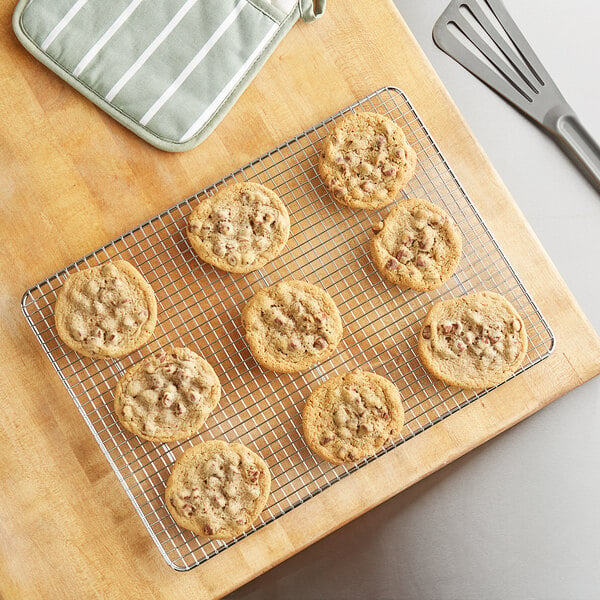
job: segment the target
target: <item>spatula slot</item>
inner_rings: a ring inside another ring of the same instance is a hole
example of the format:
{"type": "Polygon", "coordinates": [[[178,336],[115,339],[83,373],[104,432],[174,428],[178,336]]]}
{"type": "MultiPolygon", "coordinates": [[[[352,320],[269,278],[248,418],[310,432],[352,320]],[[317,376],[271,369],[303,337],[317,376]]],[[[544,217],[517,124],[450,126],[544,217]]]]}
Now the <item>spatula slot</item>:
{"type": "Polygon", "coordinates": [[[493,12],[483,10],[483,6],[489,8],[488,4],[484,2],[480,5],[474,3],[473,8],[465,2],[459,6],[459,11],[464,20],[485,46],[488,52],[483,52],[494,65],[501,70],[506,78],[511,80],[513,85],[525,86],[536,95],[543,83],[534,70],[516,46],[493,12]]]}
{"type": "MultiPolygon", "coordinates": [[[[453,35],[456,40],[478,60],[490,69],[507,83],[528,102],[533,102],[533,95],[524,89],[523,82],[518,81],[518,75],[510,65],[505,61],[501,55],[495,54],[493,59],[490,58],[491,50],[488,44],[483,44],[481,39],[474,42],[472,32],[469,36],[463,29],[468,29],[463,22],[459,25],[456,21],[452,21],[447,24],[448,32],[453,35]]],[[[537,90],[533,89],[536,94],[537,90]]]]}

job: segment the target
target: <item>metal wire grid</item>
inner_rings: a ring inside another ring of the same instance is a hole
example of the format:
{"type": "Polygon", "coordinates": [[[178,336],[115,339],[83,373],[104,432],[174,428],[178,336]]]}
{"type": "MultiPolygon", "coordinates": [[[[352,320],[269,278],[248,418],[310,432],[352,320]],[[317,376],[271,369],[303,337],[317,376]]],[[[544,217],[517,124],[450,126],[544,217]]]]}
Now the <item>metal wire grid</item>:
{"type": "Polygon", "coordinates": [[[431,304],[438,299],[489,289],[507,296],[524,318],[531,343],[524,365],[513,377],[547,357],[555,344],[552,332],[465,193],[404,93],[395,88],[383,88],[286,142],[208,188],[174,206],[28,290],[23,297],[22,310],[165,560],[175,569],[188,571],[378,457],[369,458],[351,467],[329,465],[310,453],[301,436],[301,412],[305,398],[314,387],[334,374],[357,368],[368,368],[394,381],[403,397],[407,420],[400,439],[387,445],[377,456],[404,442],[486,394],[451,388],[431,378],[421,365],[415,353],[417,331],[431,304]],[[373,267],[369,254],[370,225],[384,216],[386,209],[375,213],[343,208],[331,200],[315,170],[321,140],[345,112],[368,110],[388,115],[402,126],[418,157],[417,173],[403,195],[424,197],[448,210],[463,234],[463,255],[458,271],[443,287],[430,293],[418,293],[388,285],[373,267]],[[235,540],[227,542],[205,540],[177,527],[164,506],[163,494],[172,463],[185,450],[200,439],[239,440],[257,451],[268,463],[274,480],[269,502],[255,527],[235,540]],[[118,361],[94,361],[69,350],[58,338],[54,327],[53,307],[58,289],[71,273],[117,257],[126,259],[138,267],[154,289],[159,303],[159,323],[153,340],[145,347],[118,361]],[[198,435],[185,442],[155,445],[122,430],[112,411],[112,390],[126,369],[161,348],[172,344],[189,346],[204,356],[215,368],[223,386],[223,399],[198,435]],[[289,277],[306,280],[324,287],[338,304],[346,332],[336,355],[304,374],[276,374],[262,369],[250,354],[240,329],[240,309],[257,289],[289,277]],[[287,204],[293,225],[287,251],[261,270],[246,276],[222,273],[197,259],[184,237],[186,218],[198,201],[227,184],[244,180],[255,180],[272,188],[287,204]]]}

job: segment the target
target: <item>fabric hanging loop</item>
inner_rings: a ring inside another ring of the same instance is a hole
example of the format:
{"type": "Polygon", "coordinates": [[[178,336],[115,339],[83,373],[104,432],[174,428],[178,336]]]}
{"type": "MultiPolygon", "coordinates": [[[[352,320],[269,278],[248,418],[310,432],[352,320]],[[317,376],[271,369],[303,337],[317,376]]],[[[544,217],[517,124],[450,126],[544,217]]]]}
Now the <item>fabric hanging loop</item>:
{"type": "Polygon", "coordinates": [[[304,21],[308,23],[313,21],[320,17],[324,13],[326,6],[326,0],[317,0],[313,2],[313,0],[298,0],[298,5],[301,17],[304,21]]]}

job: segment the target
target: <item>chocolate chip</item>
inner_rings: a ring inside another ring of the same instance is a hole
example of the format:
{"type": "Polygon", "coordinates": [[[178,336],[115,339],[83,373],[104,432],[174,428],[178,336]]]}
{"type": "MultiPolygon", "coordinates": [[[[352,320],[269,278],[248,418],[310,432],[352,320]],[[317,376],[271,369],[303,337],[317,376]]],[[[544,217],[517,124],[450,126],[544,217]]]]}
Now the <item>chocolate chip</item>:
{"type": "Polygon", "coordinates": [[[316,338],[313,344],[313,347],[318,350],[324,350],[327,346],[328,345],[326,340],[322,337],[317,337],[319,338],[316,338]]]}

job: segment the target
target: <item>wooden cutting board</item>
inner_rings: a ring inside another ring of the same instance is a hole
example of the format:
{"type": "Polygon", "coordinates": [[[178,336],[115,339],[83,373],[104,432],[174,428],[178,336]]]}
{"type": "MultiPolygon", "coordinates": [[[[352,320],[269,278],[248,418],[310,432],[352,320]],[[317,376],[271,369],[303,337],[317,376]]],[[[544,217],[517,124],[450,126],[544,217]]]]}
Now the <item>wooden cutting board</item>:
{"type": "Polygon", "coordinates": [[[1,326],[0,349],[4,375],[0,380],[2,493],[0,497],[0,595],[17,598],[62,597],[123,597],[178,598],[222,596],[519,421],[600,372],[600,342],[473,137],[394,6],[386,1],[336,0],[318,23],[296,25],[221,125],[202,146],[183,154],[166,154],[137,139],[35,61],[18,43],[9,28],[14,2],[1,0],[0,127],[1,326]],[[404,89],[555,333],[556,349],[548,359],[347,478],[187,574],[174,572],[162,559],[107,462],[21,314],[20,298],[27,288],[76,259],[368,93],[389,84],[404,89]]]}

